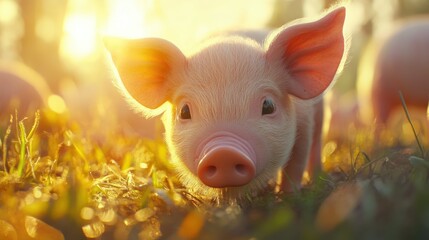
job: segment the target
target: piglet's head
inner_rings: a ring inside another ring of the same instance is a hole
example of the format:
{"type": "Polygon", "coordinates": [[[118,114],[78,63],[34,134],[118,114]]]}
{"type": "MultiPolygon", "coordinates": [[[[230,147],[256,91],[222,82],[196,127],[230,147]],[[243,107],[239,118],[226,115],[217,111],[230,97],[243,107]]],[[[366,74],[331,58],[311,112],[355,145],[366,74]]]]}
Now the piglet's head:
{"type": "Polygon", "coordinates": [[[200,193],[215,197],[241,197],[248,193],[263,188],[269,180],[275,178],[276,172],[288,162],[297,133],[297,116],[294,101],[297,99],[308,100],[321,96],[330,85],[343,62],[344,48],[343,26],[346,10],[342,7],[329,13],[317,21],[287,26],[279,30],[268,39],[265,47],[250,39],[239,37],[228,37],[214,40],[203,45],[194,53],[186,57],[179,49],[165,40],[152,38],[135,40],[117,39],[106,39],[106,45],[110,51],[120,77],[119,85],[123,88],[131,103],[137,103],[139,108],[147,115],[155,115],[163,104],[163,121],[166,131],[166,141],[171,154],[172,161],[177,164],[178,174],[183,184],[200,193]]]}

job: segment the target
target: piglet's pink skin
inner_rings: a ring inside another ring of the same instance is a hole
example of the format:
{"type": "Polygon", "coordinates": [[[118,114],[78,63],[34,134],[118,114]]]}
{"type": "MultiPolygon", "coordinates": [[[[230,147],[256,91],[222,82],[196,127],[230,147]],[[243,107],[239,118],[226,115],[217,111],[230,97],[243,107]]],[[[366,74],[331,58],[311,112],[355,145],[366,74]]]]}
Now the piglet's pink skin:
{"type": "Polygon", "coordinates": [[[384,126],[388,121],[393,111],[402,107],[398,91],[401,91],[408,107],[416,107],[426,110],[429,99],[429,18],[424,19],[413,20],[406,23],[391,35],[383,45],[377,59],[371,91],[371,99],[375,117],[380,126],[384,126]]]}
{"type": "Polygon", "coordinates": [[[240,199],[266,188],[269,180],[276,179],[279,169],[283,173],[281,189],[289,192],[294,185],[298,187],[307,164],[312,172],[320,168],[321,129],[323,116],[322,95],[331,84],[336,74],[342,67],[345,45],[343,34],[343,25],[345,17],[345,7],[339,7],[316,21],[286,26],[276,31],[262,44],[252,39],[240,36],[229,36],[214,39],[204,44],[193,54],[186,56],[171,43],[165,40],[153,38],[135,40],[107,39],[106,44],[122,80],[120,84],[131,102],[138,105],[148,116],[163,112],[163,121],[166,131],[166,141],[170,151],[172,160],[177,166],[178,175],[183,184],[198,194],[217,199],[240,199]]]}

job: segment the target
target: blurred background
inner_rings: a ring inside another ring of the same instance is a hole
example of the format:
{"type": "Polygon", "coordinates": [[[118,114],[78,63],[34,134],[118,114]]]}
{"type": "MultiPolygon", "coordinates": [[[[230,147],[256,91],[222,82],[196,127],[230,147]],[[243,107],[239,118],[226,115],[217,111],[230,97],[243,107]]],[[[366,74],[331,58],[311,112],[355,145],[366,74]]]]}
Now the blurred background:
{"type": "MultiPolygon", "coordinates": [[[[156,137],[160,127],[153,121],[142,121],[140,116],[128,108],[111,83],[113,74],[106,57],[102,42],[102,36],[109,35],[134,38],[149,36],[163,37],[176,44],[185,52],[192,48],[197,41],[209,35],[223,30],[244,29],[275,28],[299,17],[314,17],[338,1],[328,0],[219,0],[215,1],[207,0],[62,0],[0,0],[0,78],[0,94],[4,96],[13,91],[11,81],[7,84],[8,78],[16,82],[23,80],[29,84],[32,91],[42,95],[40,105],[46,105],[53,111],[68,115],[82,125],[94,121],[100,121],[100,125],[111,126],[119,123],[124,131],[135,132],[148,137],[156,137]],[[119,119],[109,120],[108,115],[117,115],[119,119]]],[[[370,39],[379,38],[394,24],[394,20],[429,13],[429,0],[350,0],[346,32],[353,39],[348,62],[344,72],[334,90],[334,94],[342,96],[355,91],[359,60],[364,49],[370,39]]],[[[35,98],[26,92],[21,94],[29,97],[32,103],[35,98]]],[[[2,102],[7,101],[0,97],[0,111],[2,102]]]]}

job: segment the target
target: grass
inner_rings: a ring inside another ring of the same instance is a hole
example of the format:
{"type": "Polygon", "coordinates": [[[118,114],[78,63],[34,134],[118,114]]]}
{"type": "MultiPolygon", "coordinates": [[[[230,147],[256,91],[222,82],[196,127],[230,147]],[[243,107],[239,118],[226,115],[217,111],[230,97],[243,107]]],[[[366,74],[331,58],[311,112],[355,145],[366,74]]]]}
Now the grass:
{"type": "Polygon", "coordinates": [[[81,129],[79,125],[70,122],[67,117],[45,110],[31,114],[26,119],[18,119],[18,114],[0,120],[1,157],[0,168],[0,235],[5,239],[99,239],[321,239],[427,239],[429,235],[429,163],[424,148],[425,141],[421,141],[405,105],[406,114],[414,131],[414,141],[410,143],[401,139],[406,133],[388,132],[383,140],[376,144],[365,129],[351,128],[348,139],[328,141],[324,147],[325,164],[326,172],[297,193],[283,195],[268,193],[256,199],[249,205],[216,207],[205,203],[201,198],[181,188],[168,163],[168,154],[165,146],[161,140],[146,140],[124,134],[118,129],[100,133],[95,125],[94,130],[81,129]]]}

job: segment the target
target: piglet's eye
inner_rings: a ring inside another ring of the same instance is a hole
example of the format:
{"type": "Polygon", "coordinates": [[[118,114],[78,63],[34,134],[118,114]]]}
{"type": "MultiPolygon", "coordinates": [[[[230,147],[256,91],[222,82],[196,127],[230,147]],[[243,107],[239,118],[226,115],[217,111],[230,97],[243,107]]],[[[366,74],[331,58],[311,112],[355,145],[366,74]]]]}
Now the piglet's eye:
{"type": "Polygon", "coordinates": [[[180,112],[179,115],[180,119],[186,120],[187,119],[191,119],[191,114],[190,109],[188,104],[184,104],[186,105],[183,105],[181,109],[180,108],[180,112]]]}
{"type": "Polygon", "coordinates": [[[264,100],[262,107],[262,115],[266,115],[274,113],[276,111],[276,107],[274,101],[271,99],[268,98],[264,100]]]}

